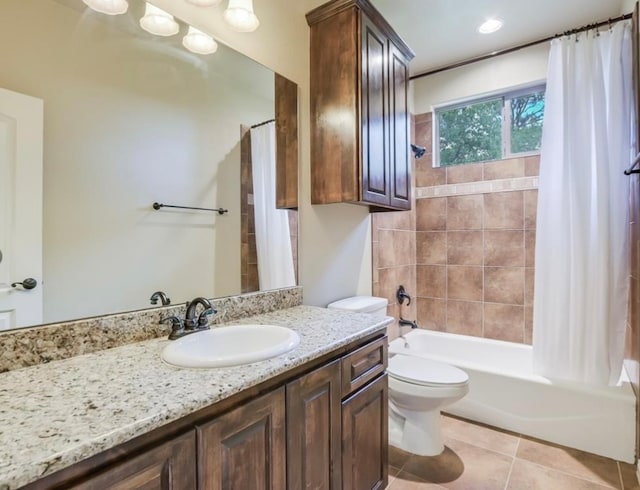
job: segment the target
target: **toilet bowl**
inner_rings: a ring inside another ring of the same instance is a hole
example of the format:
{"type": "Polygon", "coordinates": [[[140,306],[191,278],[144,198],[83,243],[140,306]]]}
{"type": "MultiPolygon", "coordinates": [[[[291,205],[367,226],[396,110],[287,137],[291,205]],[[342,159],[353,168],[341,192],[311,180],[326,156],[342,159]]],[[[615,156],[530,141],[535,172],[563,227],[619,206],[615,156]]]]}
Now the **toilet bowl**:
{"type": "Polygon", "coordinates": [[[391,445],[411,453],[424,456],[434,456],[440,454],[444,449],[441,426],[440,411],[463,397],[468,392],[469,379],[467,374],[459,368],[440,362],[418,357],[403,355],[396,355],[390,358],[387,370],[389,382],[389,441],[391,445]]]}

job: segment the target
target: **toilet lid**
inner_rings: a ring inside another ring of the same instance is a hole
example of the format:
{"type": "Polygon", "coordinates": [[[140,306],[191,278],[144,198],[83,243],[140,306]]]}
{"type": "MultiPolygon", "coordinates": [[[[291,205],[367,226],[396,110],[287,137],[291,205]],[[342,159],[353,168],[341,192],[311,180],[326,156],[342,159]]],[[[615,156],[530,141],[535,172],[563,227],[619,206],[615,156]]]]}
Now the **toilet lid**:
{"type": "Polygon", "coordinates": [[[440,362],[420,357],[401,355],[396,355],[389,360],[387,371],[389,375],[399,380],[414,384],[427,385],[455,385],[466,384],[469,379],[467,373],[456,367],[440,362]]]}

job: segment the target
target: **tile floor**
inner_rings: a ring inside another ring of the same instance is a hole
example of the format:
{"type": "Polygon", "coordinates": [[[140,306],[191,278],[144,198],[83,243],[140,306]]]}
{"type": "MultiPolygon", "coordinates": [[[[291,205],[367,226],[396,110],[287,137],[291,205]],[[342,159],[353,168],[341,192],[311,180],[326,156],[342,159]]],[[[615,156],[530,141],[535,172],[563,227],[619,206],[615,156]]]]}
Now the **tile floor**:
{"type": "Polygon", "coordinates": [[[618,462],[614,460],[538,440],[449,416],[443,416],[443,429],[445,441],[445,451],[437,457],[422,457],[413,455],[391,447],[389,454],[389,485],[386,490],[435,490],[439,489],[464,490],[600,490],[608,489],[629,490],[640,490],[633,465],[618,462]]]}

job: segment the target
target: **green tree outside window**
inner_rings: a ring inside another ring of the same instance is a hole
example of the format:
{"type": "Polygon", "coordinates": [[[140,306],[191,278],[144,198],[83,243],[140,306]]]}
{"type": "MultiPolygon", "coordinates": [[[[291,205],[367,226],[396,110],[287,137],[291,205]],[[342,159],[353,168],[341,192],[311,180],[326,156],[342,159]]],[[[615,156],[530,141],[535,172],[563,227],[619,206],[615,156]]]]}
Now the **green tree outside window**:
{"type": "Polygon", "coordinates": [[[494,160],[539,151],[542,134],[542,126],[545,102],[543,87],[536,87],[528,92],[505,95],[453,107],[436,109],[439,158],[439,166],[445,166],[494,160]],[[508,141],[502,141],[504,136],[508,141]]]}

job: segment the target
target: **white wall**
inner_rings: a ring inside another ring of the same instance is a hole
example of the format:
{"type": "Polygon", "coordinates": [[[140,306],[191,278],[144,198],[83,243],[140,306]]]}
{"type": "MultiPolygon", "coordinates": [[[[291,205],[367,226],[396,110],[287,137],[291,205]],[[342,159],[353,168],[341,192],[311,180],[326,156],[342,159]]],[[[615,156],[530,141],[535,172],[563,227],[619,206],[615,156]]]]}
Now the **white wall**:
{"type": "Polygon", "coordinates": [[[431,111],[433,105],[460,99],[497,90],[546,79],[547,64],[549,51],[549,42],[509,54],[500,56],[490,59],[414,80],[411,85],[413,93],[413,114],[420,114],[431,111]]]}
{"type": "Polygon", "coordinates": [[[300,181],[299,278],[304,290],[304,303],[312,305],[325,305],[335,299],[356,294],[370,294],[372,284],[371,257],[370,220],[367,208],[351,205],[310,206],[309,87],[309,31],[304,14],[310,7],[324,3],[320,1],[293,2],[289,0],[254,0],[254,9],[262,24],[254,33],[237,33],[230,30],[223,22],[222,15],[226,2],[216,7],[204,9],[177,0],[155,0],[157,5],[170,11],[184,20],[203,29],[234,48],[299,84],[300,156],[300,181]]]}
{"type": "Polygon", "coordinates": [[[635,4],[638,0],[623,0],[622,8],[621,9],[620,13],[623,14],[633,12],[635,4]]]}
{"type": "Polygon", "coordinates": [[[3,3],[3,15],[15,20],[0,31],[0,45],[13,47],[3,50],[0,86],[44,99],[45,103],[44,208],[44,322],[49,322],[145,307],[153,290],[162,289],[176,302],[204,295],[221,296],[240,293],[240,125],[256,123],[274,117],[273,75],[255,63],[252,74],[258,79],[266,74],[271,82],[270,98],[247,91],[222,75],[203,74],[199,57],[177,51],[178,63],[167,62],[166,50],[156,50],[147,42],[131,43],[129,34],[106,29],[108,23],[98,16],[85,16],[56,2],[37,0],[8,0],[3,3]],[[151,210],[153,201],[203,207],[224,206],[231,211],[225,216],[209,213],[151,210]],[[33,35],[23,37],[20,30],[30,21],[33,35]]]}

